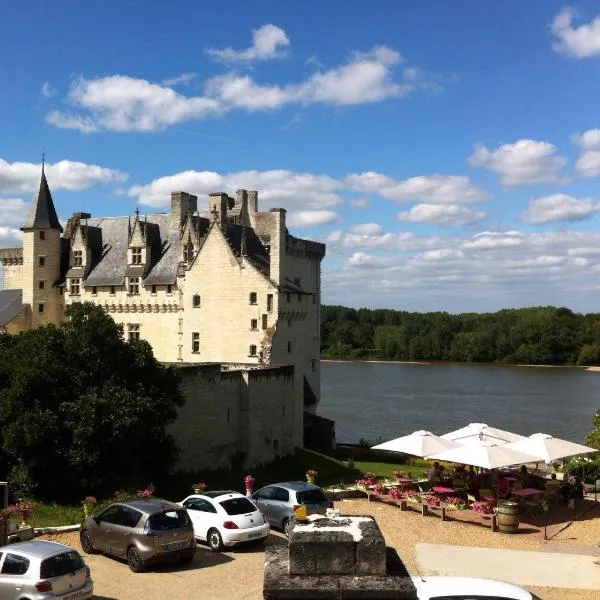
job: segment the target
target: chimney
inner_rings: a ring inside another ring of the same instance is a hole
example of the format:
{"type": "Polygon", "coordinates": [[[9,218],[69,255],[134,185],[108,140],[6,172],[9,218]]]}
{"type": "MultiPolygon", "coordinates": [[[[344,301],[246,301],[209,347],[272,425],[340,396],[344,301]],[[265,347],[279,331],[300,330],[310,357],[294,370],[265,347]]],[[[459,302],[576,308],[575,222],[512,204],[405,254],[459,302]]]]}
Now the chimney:
{"type": "Polygon", "coordinates": [[[218,192],[209,194],[209,210],[214,219],[218,222],[221,229],[225,228],[227,221],[228,201],[229,199],[226,193],[218,192]]]}
{"type": "Polygon", "coordinates": [[[248,209],[249,213],[256,213],[258,210],[258,191],[248,191],[248,209]]]}
{"type": "Polygon", "coordinates": [[[286,244],[286,210],[282,208],[274,208],[270,210],[272,216],[270,238],[270,277],[278,286],[285,278],[285,266],[286,244]]]}
{"type": "Polygon", "coordinates": [[[197,197],[185,192],[171,192],[171,204],[170,227],[172,229],[179,229],[186,218],[188,212],[195,212],[197,209],[197,197]]]}

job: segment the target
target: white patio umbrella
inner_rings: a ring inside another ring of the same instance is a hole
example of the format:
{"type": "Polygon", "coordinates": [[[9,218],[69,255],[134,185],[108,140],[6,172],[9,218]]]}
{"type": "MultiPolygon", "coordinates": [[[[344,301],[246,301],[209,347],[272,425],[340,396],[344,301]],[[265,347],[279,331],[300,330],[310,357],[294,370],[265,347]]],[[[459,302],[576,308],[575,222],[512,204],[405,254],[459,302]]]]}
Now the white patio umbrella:
{"type": "Polygon", "coordinates": [[[416,456],[422,457],[456,447],[458,445],[450,440],[444,439],[428,431],[420,430],[405,436],[388,441],[372,447],[371,449],[394,451],[416,456]]]}
{"type": "Polygon", "coordinates": [[[461,445],[476,443],[480,443],[492,445],[500,445],[525,439],[524,436],[503,430],[491,427],[484,423],[470,423],[469,425],[441,436],[442,438],[454,441],[461,445]]]}
{"type": "Polygon", "coordinates": [[[510,449],[531,454],[537,458],[549,462],[566,457],[598,451],[597,449],[589,447],[558,438],[542,433],[535,433],[530,436],[506,445],[510,449]]]}
{"type": "Polygon", "coordinates": [[[508,448],[506,445],[493,445],[480,441],[476,441],[471,443],[464,445],[429,456],[427,458],[475,466],[488,469],[505,467],[512,465],[534,462],[537,458],[529,454],[508,448]]]}

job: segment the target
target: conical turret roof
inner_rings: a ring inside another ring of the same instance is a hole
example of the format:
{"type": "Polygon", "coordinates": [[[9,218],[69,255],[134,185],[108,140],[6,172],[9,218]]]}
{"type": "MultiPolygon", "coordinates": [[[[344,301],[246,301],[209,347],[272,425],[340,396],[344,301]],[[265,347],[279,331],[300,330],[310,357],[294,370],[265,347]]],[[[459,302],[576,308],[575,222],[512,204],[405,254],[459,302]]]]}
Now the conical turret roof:
{"type": "Polygon", "coordinates": [[[45,174],[43,166],[42,171],[41,179],[38,191],[34,194],[29,213],[21,229],[26,229],[49,228],[58,229],[62,232],[63,230],[58,219],[51,194],[45,174]]]}

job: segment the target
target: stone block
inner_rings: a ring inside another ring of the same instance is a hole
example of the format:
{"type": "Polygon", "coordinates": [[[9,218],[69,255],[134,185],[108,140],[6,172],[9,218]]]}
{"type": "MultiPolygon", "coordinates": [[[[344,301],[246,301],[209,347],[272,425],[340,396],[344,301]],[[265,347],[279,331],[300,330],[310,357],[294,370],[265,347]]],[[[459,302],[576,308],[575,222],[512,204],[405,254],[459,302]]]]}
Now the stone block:
{"type": "Polygon", "coordinates": [[[293,576],[289,574],[288,548],[284,546],[270,546],[265,549],[265,562],[263,586],[263,599],[268,600],[303,600],[307,599],[324,600],[339,599],[339,582],[337,576],[293,576]]]}
{"type": "Polygon", "coordinates": [[[355,574],[355,542],[352,534],[342,531],[322,531],[314,530],[304,531],[297,526],[292,530],[289,541],[289,575],[347,574],[355,574]]]}
{"type": "Polygon", "coordinates": [[[356,543],[356,555],[355,574],[386,575],[386,548],[384,538],[377,523],[373,518],[369,520],[359,523],[359,527],[362,535],[362,539],[356,543]]]}
{"type": "Polygon", "coordinates": [[[417,591],[410,577],[366,576],[341,576],[339,579],[339,600],[418,600],[417,591]]]}

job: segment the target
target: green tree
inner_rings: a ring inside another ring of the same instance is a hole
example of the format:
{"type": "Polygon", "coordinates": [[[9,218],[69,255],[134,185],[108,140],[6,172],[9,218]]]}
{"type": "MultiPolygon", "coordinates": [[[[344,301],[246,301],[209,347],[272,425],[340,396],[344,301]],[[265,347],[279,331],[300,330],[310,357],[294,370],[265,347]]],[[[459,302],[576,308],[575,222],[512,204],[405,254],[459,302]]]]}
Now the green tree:
{"type": "Polygon", "coordinates": [[[178,406],[183,404],[176,371],[157,362],[149,345],[143,341],[125,342],[122,329],[100,308],[87,303],[71,305],[66,312],[67,321],[62,327],[48,326],[14,337],[6,336],[0,343],[0,418],[2,451],[10,469],[9,477],[25,488],[32,489],[38,497],[59,500],[74,500],[87,493],[103,495],[120,488],[142,485],[166,473],[177,456],[177,447],[165,428],[176,419],[178,406]]]}

